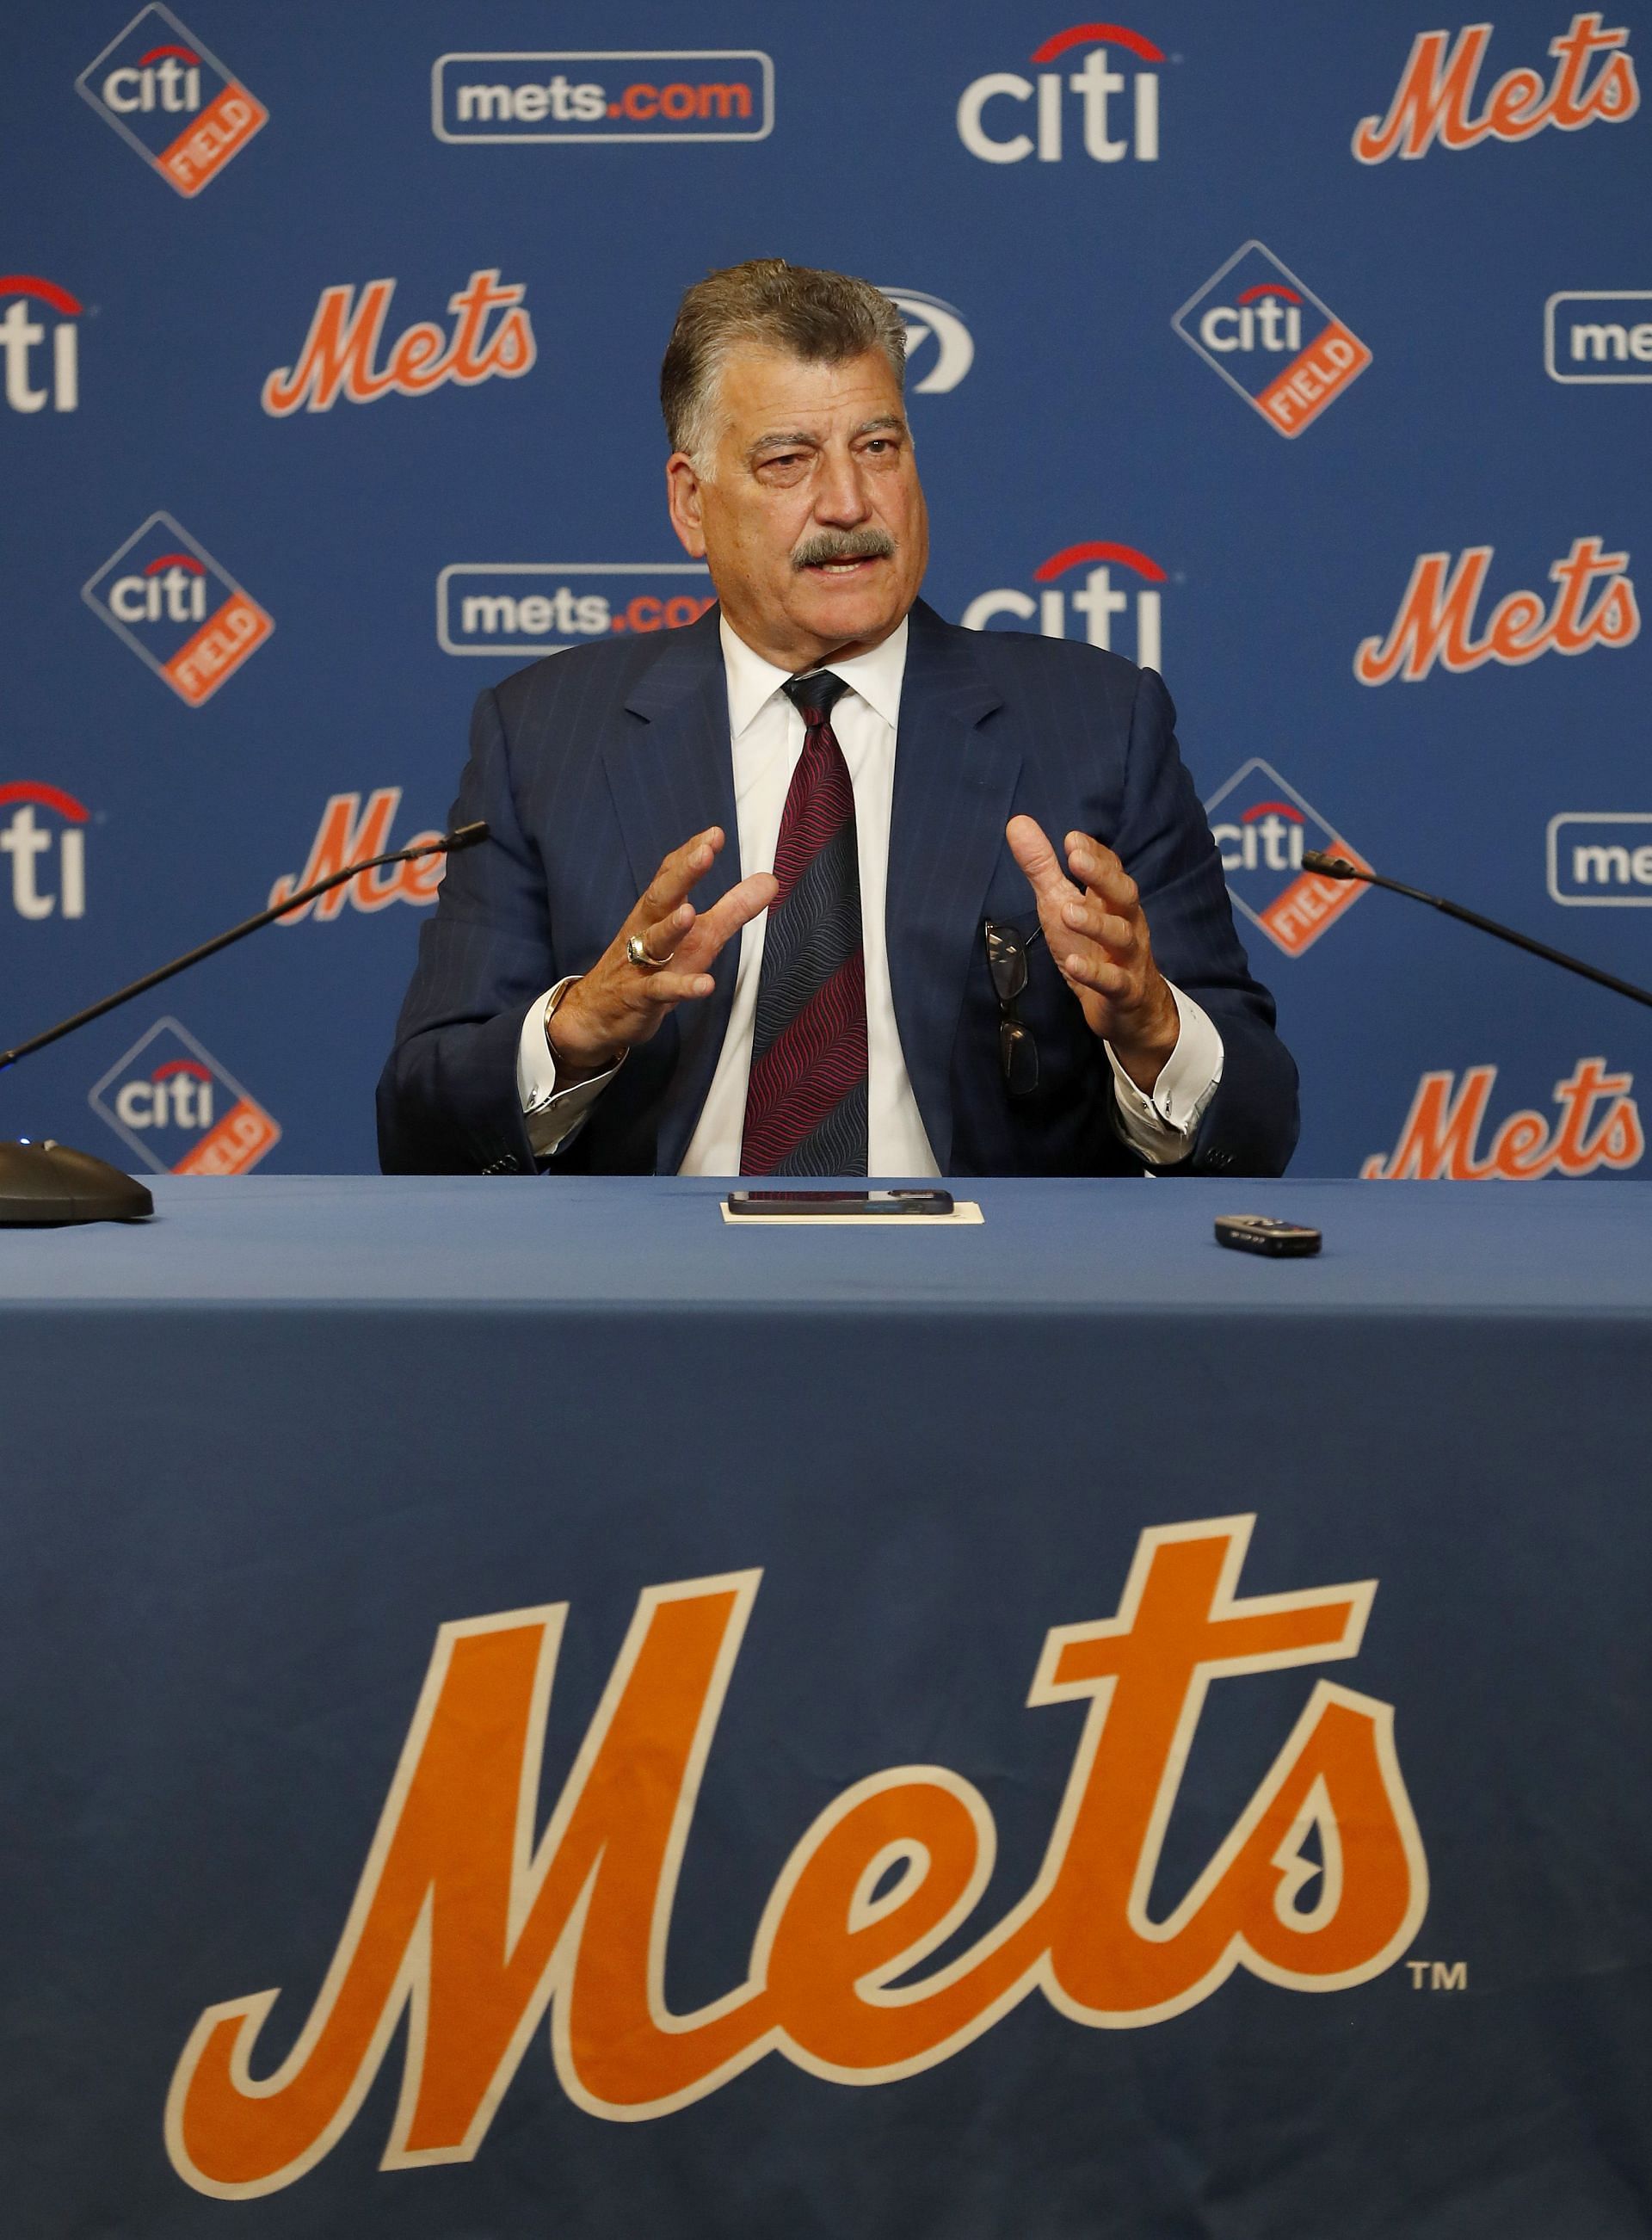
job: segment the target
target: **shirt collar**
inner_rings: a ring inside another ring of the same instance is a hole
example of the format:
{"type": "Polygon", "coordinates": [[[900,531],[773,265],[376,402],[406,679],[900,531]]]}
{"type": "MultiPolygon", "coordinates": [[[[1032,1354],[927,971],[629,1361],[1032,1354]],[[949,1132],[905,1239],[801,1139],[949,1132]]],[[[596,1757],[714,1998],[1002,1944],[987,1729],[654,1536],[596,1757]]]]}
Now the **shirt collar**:
{"type": "MultiPolygon", "coordinates": [[[[737,740],[769,702],[791,678],[791,674],[756,653],[732,629],[725,616],[719,614],[719,627],[727,683],[731,734],[737,740]]],[[[827,664],[892,729],[897,728],[909,623],[904,617],[894,633],[869,652],[827,664]]]]}

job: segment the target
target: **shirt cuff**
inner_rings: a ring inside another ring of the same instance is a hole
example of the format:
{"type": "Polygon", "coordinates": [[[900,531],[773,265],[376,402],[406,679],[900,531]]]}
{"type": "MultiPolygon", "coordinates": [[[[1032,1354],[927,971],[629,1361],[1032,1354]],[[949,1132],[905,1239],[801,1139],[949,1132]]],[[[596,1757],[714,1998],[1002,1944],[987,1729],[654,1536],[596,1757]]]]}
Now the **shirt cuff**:
{"type": "Polygon", "coordinates": [[[603,1072],[559,1091],[556,1063],[545,1031],[549,1006],[580,975],[567,976],[528,1008],[518,1043],[516,1072],[518,1094],[530,1146],[538,1158],[550,1158],[567,1148],[602,1092],[623,1062],[623,1055],[603,1072]]]}
{"type": "Polygon", "coordinates": [[[1195,1000],[1167,981],[1179,1016],[1178,1041],[1149,1095],[1130,1080],[1109,1045],[1104,1044],[1114,1077],[1116,1100],[1121,1131],[1128,1145],[1150,1165],[1173,1164],[1187,1155],[1194,1133],[1221,1080],[1225,1053],[1218,1030],[1195,1000]]]}

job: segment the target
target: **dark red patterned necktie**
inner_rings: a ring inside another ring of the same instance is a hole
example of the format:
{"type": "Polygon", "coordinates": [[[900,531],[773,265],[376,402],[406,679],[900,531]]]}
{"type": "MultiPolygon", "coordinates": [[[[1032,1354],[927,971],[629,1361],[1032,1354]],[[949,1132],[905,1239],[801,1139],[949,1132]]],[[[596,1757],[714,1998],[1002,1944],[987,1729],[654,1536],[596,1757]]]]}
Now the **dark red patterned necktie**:
{"type": "Polygon", "coordinates": [[[830,709],[847,686],[830,672],[817,672],[783,687],[803,717],[806,740],[785,802],[774,869],[780,890],[768,914],[759,983],[741,1158],[742,1175],[848,1176],[868,1173],[868,1044],[856,817],[850,777],[829,721],[830,709]]]}

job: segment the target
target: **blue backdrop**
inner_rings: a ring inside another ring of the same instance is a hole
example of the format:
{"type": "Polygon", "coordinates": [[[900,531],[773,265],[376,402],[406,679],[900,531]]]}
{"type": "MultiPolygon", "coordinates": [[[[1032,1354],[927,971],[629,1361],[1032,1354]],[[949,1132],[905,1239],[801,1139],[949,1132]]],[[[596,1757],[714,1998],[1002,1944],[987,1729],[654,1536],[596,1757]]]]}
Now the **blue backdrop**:
{"type": "MultiPolygon", "coordinates": [[[[1296,855],[1327,840],[1645,979],[1652,811],[1642,770],[1648,656],[1635,594],[1648,505],[1652,295],[1644,246],[1649,142],[1635,73],[1642,11],[1508,0],[1489,31],[1428,9],[1145,3],[1106,25],[1025,4],[896,10],[843,0],[828,21],[729,0],[700,10],[409,0],[390,8],[183,0],[183,10],[39,0],[13,17],[0,109],[4,601],[0,620],[0,920],[8,1043],[233,919],[352,842],[394,846],[442,823],[475,690],[537,653],[608,630],[670,626],[708,595],[665,525],[655,377],[679,292],[710,266],[769,253],[857,270],[903,297],[913,333],[911,409],[936,532],[928,596],[952,618],[1090,635],[1163,667],[1260,971],[1305,1075],[1301,1173],[1624,1172],[1640,1163],[1642,1019],[1625,1005],[1389,898],[1303,883],[1296,855]]],[[[57,1132],[135,1166],[350,1171],[372,1165],[370,1096],[431,887],[388,883],[237,951],[20,1070],[0,1087],[0,1133],[57,1132]]]]}

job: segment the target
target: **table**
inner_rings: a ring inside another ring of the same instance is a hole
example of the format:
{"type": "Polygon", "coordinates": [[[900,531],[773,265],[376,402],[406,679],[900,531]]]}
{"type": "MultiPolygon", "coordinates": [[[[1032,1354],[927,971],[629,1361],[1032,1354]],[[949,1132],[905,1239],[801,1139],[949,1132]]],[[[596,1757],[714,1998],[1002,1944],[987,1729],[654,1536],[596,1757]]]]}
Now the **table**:
{"type": "Polygon", "coordinates": [[[1129,2240],[1630,2240],[1652,2224],[1652,1771],[1648,1744],[1652,1186],[973,1182],[982,1228],[731,1230],[698,1180],[161,1180],[154,1224],[0,1237],[0,1382],[4,1429],[0,1891],[7,2230],[24,2237],[376,2236],[1129,2240]],[[1321,1225],[1320,1259],[1264,1262],[1215,1249],[1213,1217],[1249,1210],[1321,1225]]]}

